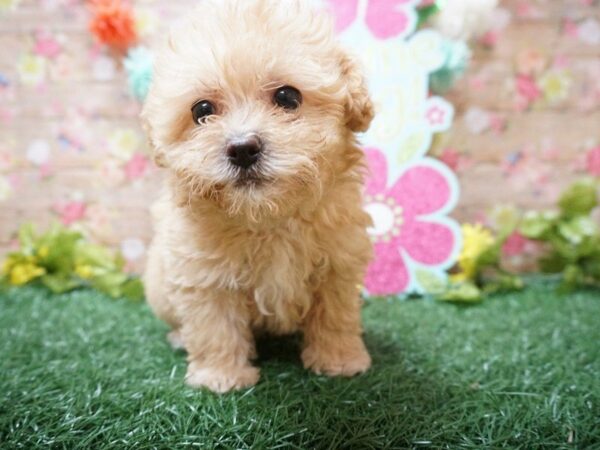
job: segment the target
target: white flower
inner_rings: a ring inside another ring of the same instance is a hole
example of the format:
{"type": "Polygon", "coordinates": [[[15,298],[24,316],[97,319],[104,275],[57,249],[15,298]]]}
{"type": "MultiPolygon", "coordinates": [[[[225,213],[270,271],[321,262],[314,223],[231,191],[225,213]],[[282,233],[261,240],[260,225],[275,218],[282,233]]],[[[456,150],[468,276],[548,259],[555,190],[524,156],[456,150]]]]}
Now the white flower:
{"type": "Polygon", "coordinates": [[[45,164],[49,161],[50,151],[50,147],[47,141],[39,139],[30,143],[27,149],[26,154],[27,159],[32,163],[38,166],[41,166],[45,164]]]}
{"type": "Polygon", "coordinates": [[[131,238],[121,241],[121,252],[127,261],[133,261],[137,260],[142,257],[145,253],[145,246],[143,242],[139,239],[135,238],[131,238]]]}
{"type": "Polygon", "coordinates": [[[0,201],[4,201],[8,199],[11,195],[13,190],[11,185],[9,181],[6,177],[0,176],[0,201]]]}
{"type": "Polygon", "coordinates": [[[476,107],[471,107],[466,113],[464,117],[465,123],[469,131],[474,134],[481,134],[490,128],[491,122],[489,114],[485,111],[481,109],[476,107]]]}
{"type": "Polygon", "coordinates": [[[488,31],[491,26],[493,21],[494,11],[498,4],[498,0],[452,0],[447,2],[440,12],[433,20],[434,27],[447,37],[451,39],[460,40],[468,40],[478,36],[488,31]]]}
{"type": "Polygon", "coordinates": [[[593,45],[600,45],[600,23],[596,19],[592,18],[587,18],[578,28],[578,35],[581,41],[588,44],[593,45]]]}
{"type": "Polygon", "coordinates": [[[93,64],[92,69],[92,74],[94,79],[98,81],[109,81],[114,79],[116,71],[116,66],[115,62],[112,58],[102,55],[97,57],[93,64]]]}

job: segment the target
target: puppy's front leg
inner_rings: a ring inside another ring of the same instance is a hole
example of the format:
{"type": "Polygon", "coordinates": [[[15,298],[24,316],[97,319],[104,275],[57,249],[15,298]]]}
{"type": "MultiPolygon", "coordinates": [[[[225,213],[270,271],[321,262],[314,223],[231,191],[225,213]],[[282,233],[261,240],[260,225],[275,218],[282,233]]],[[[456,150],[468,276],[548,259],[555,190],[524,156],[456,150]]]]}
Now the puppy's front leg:
{"type": "Polygon", "coordinates": [[[362,340],[362,331],[360,315],[361,302],[358,289],[355,282],[344,280],[332,273],[323,283],[315,295],[315,302],[308,315],[304,327],[304,349],[302,353],[302,358],[305,368],[309,368],[318,374],[325,374],[331,376],[352,376],[366,371],[371,366],[371,359],[362,340]]]}
{"type": "Polygon", "coordinates": [[[194,289],[189,289],[181,294],[182,335],[188,355],[188,368],[186,378],[187,384],[194,387],[206,387],[213,391],[221,393],[254,385],[259,380],[259,370],[251,365],[249,360],[254,354],[254,343],[249,321],[249,313],[243,294],[230,291],[214,291],[194,289]]]}

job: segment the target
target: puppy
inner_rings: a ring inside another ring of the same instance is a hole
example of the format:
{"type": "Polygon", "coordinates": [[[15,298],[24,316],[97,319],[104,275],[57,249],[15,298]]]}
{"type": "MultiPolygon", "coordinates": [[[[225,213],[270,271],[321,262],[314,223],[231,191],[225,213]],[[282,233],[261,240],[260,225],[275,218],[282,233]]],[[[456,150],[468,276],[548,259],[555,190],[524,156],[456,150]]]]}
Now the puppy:
{"type": "Polygon", "coordinates": [[[145,278],[147,299],[155,314],[171,326],[170,341],[183,346],[188,354],[187,384],[220,392],[252,386],[259,380],[259,370],[250,363],[256,355],[253,338],[256,332],[275,334],[303,332],[302,364],[318,374],[350,376],[366,371],[372,363],[362,339],[359,290],[373,250],[366,229],[372,222],[361,206],[365,159],[354,134],[367,129],[374,115],[366,85],[356,65],[334,39],[329,17],[315,11],[305,0],[204,0],[184,23],[173,29],[157,56],[153,81],[142,115],[157,164],[167,170],[164,193],[154,209],[155,237],[150,249],[145,278]]]}

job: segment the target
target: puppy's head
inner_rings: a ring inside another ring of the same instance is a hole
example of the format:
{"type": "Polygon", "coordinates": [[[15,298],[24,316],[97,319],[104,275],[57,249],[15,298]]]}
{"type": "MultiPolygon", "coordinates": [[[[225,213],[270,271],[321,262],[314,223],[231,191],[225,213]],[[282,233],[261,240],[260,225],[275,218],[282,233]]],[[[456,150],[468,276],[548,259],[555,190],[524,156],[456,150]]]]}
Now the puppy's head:
{"type": "Polygon", "coordinates": [[[153,148],[156,163],[173,171],[185,198],[201,197],[215,202],[231,215],[244,214],[256,219],[268,214],[283,214],[303,202],[315,201],[324,182],[349,166],[347,148],[353,144],[353,132],[367,130],[374,112],[365,84],[352,59],[342,51],[334,39],[329,18],[314,11],[305,0],[203,0],[197,11],[173,29],[157,56],[154,78],[142,115],[153,148]]]}

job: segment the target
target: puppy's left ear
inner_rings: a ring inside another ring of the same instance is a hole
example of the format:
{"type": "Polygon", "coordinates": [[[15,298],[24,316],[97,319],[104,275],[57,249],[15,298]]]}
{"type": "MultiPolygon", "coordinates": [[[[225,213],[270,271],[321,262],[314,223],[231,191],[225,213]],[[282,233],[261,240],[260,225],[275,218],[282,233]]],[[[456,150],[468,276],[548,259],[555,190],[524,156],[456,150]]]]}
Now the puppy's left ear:
{"type": "Polygon", "coordinates": [[[374,106],[370,97],[364,76],[358,63],[349,55],[340,50],[340,64],[343,81],[346,85],[346,97],[345,102],[346,124],[349,129],[354,132],[362,132],[367,131],[374,117],[374,106]]]}
{"type": "Polygon", "coordinates": [[[165,156],[163,151],[161,151],[155,143],[153,137],[152,129],[148,117],[147,104],[145,104],[142,111],[140,115],[140,119],[142,128],[145,132],[149,144],[151,149],[152,155],[154,161],[157,166],[163,168],[167,167],[167,164],[165,160],[165,156]]]}

